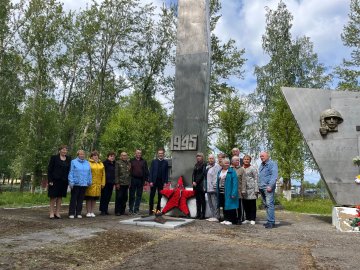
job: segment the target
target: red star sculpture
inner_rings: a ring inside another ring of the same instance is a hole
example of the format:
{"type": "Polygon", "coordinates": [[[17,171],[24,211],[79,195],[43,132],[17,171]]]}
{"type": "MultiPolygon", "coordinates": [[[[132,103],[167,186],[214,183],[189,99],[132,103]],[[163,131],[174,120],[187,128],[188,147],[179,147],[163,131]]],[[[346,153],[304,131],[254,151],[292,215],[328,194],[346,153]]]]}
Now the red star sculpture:
{"type": "Polygon", "coordinates": [[[173,189],[167,190],[163,190],[162,189],[161,194],[168,198],[168,200],[165,206],[162,211],[163,215],[174,208],[177,208],[185,214],[186,216],[189,215],[189,210],[187,204],[187,200],[195,195],[195,191],[190,190],[186,190],[183,184],[183,180],[182,177],[179,177],[178,182],[175,188],[173,189]]]}

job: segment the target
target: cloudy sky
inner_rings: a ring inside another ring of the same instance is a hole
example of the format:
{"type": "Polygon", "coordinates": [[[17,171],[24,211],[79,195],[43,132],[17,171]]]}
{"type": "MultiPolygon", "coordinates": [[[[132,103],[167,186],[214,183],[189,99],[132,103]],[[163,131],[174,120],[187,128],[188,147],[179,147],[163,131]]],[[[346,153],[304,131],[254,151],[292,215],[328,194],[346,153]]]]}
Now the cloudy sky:
{"type": "MultiPolygon", "coordinates": [[[[314,44],[314,51],[318,54],[320,62],[330,69],[341,62],[343,58],[349,58],[350,50],[343,46],[340,36],[348,19],[350,0],[283,0],[294,17],[293,23],[292,34],[293,38],[301,36],[308,36],[314,44]]],[[[269,61],[262,51],[261,42],[261,37],[264,33],[265,29],[265,20],[266,6],[275,10],[280,0],[222,0],[222,17],[219,22],[215,31],[220,38],[225,41],[231,38],[235,40],[239,48],[245,48],[246,53],[245,56],[248,60],[244,68],[246,77],[242,80],[231,80],[231,84],[237,88],[241,94],[245,94],[253,92],[256,86],[255,78],[253,74],[255,65],[262,65],[269,61]]],[[[91,0],[62,0],[66,9],[75,9],[84,8],[91,0]]],[[[142,0],[143,3],[152,3],[157,6],[161,6],[164,2],[167,4],[178,0],[142,0]]]]}

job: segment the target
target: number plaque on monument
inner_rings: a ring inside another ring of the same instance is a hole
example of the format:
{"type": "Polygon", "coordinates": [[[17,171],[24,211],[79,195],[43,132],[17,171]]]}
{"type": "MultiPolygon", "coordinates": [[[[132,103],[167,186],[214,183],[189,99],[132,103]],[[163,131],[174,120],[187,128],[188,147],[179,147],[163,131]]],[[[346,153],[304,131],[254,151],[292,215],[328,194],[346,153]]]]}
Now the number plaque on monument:
{"type": "Polygon", "coordinates": [[[176,135],[171,138],[170,145],[170,150],[175,151],[196,151],[198,147],[198,135],[193,134],[191,135],[176,135]]]}

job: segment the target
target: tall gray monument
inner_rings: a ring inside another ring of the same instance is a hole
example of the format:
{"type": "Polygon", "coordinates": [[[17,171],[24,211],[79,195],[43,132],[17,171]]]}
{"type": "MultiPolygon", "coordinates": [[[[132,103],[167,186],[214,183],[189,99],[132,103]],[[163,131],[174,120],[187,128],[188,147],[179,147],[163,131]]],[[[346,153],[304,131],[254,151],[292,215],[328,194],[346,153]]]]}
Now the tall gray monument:
{"type": "Polygon", "coordinates": [[[355,178],[359,173],[359,169],[353,165],[352,159],[356,156],[360,156],[360,93],[356,92],[323,90],[324,89],[282,88],[282,91],[287,102],[310,149],[312,155],[320,170],[321,176],[325,181],[335,203],[339,205],[356,205],[360,204],[360,186],[354,182],[355,178]]]}
{"type": "Polygon", "coordinates": [[[173,136],[171,140],[170,147],[172,151],[172,180],[176,181],[179,176],[184,176],[185,185],[191,185],[191,180],[192,170],[195,163],[195,157],[197,152],[206,152],[206,148],[208,121],[209,88],[210,76],[210,34],[209,11],[209,0],[178,0],[178,22],[175,83],[174,122],[173,136]]]}

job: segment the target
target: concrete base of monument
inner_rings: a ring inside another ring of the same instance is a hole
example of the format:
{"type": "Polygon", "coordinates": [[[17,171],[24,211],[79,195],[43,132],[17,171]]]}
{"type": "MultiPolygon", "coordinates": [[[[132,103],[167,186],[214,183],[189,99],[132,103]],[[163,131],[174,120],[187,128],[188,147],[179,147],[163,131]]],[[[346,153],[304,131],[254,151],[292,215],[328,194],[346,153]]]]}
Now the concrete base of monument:
{"type": "Polygon", "coordinates": [[[120,221],[121,224],[130,225],[150,227],[160,228],[169,229],[175,229],[189,224],[195,221],[194,219],[173,218],[165,217],[166,222],[164,223],[159,223],[154,221],[154,216],[151,216],[147,217],[140,217],[126,220],[120,221]]]}
{"type": "Polygon", "coordinates": [[[356,208],[350,207],[333,207],[332,216],[332,225],[335,226],[338,231],[345,232],[359,232],[359,229],[355,227],[355,228],[351,226],[351,220],[355,218],[357,213],[356,208]]]}

